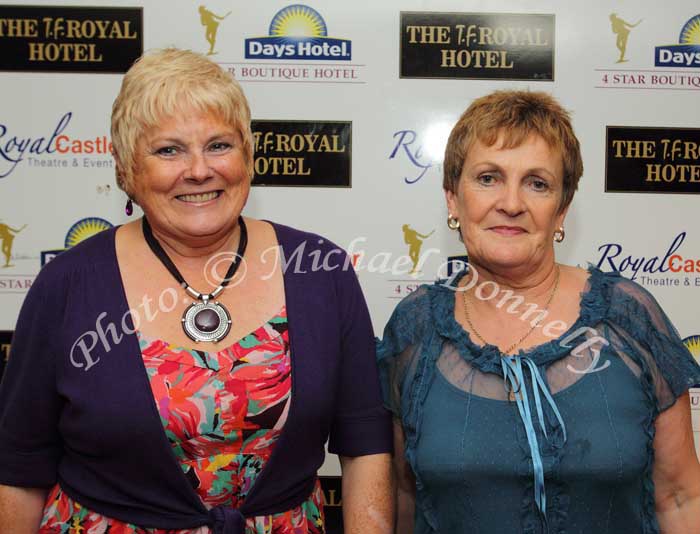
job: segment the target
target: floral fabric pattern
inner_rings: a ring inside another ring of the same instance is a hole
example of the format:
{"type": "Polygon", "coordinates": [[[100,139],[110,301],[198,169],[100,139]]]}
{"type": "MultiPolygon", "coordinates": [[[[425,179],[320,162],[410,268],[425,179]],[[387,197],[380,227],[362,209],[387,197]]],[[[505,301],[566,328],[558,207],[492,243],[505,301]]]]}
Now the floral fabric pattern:
{"type": "MultiPolygon", "coordinates": [[[[286,308],[256,330],[227,348],[214,353],[172,346],[161,340],[149,340],[139,333],[141,351],[158,412],[175,457],[188,480],[207,508],[223,505],[237,508],[241,506],[271,454],[287,418],[291,394],[291,367],[286,308]]],[[[86,509],[68,497],[57,484],[50,493],[39,532],[57,534],[206,534],[211,531],[207,526],[192,530],[170,530],[143,528],[106,517],[86,509]]],[[[317,480],[313,493],[300,506],[278,514],[246,518],[246,534],[324,534],[321,486],[317,480]]]]}

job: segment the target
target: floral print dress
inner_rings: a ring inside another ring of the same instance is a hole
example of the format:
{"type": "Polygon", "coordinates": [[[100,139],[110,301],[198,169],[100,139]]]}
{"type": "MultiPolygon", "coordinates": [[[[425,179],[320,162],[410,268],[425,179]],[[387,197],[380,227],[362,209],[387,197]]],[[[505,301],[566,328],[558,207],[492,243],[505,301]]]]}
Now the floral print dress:
{"type": "MultiPolygon", "coordinates": [[[[240,507],[271,454],[287,418],[291,393],[291,369],[286,308],[256,330],[226,349],[214,353],[171,346],[161,340],[149,340],[139,333],[140,347],[159,415],[174,453],[185,475],[208,509],[219,505],[240,507]]],[[[73,500],[56,485],[48,496],[39,532],[45,534],[208,534],[209,527],[172,531],[140,527],[100,515],[85,508],[73,500]]],[[[321,486],[317,479],[314,491],[304,503],[286,512],[246,518],[246,534],[324,534],[321,486]]]]}

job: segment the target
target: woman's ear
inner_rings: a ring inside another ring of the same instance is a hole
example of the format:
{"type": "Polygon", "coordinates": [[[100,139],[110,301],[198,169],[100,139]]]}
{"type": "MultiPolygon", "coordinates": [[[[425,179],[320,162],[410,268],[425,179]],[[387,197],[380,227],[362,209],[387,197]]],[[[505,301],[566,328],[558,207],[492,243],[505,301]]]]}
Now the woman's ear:
{"type": "Polygon", "coordinates": [[[453,216],[451,217],[459,218],[459,212],[457,198],[456,194],[448,190],[444,190],[446,201],[447,208],[448,212],[448,216],[453,216]]]}

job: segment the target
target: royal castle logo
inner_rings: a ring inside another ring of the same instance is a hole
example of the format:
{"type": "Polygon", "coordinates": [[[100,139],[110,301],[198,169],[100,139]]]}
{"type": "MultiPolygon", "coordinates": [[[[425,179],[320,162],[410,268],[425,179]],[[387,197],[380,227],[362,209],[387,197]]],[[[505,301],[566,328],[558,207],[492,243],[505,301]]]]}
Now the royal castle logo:
{"type": "Polygon", "coordinates": [[[274,16],[269,27],[269,36],[245,39],[245,59],[295,60],[318,60],[351,61],[351,40],[328,37],[326,22],[316,10],[304,5],[296,4],[285,7],[274,16]]]}
{"type": "Polygon", "coordinates": [[[678,44],[661,46],[655,47],[655,66],[660,67],[671,67],[700,68],[700,14],[693,17],[685,23],[681,31],[678,44]]]}

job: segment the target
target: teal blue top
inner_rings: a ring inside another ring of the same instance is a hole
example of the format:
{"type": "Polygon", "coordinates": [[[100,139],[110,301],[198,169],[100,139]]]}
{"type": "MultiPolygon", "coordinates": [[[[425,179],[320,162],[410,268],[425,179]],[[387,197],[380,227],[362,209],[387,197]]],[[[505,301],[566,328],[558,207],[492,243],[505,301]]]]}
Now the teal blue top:
{"type": "MultiPolygon", "coordinates": [[[[477,346],[454,318],[455,287],[461,277],[420,287],[397,306],[378,345],[378,358],[385,401],[404,428],[405,455],[416,479],[415,534],[499,534],[503,533],[548,534],[658,533],[652,476],[655,418],[693,385],[700,385],[700,370],[661,308],[644,288],[618,275],[593,268],[581,297],[579,319],[559,338],[507,358],[494,345],[477,346]]],[[[502,303],[515,316],[530,321],[526,304],[508,300],[502,303]]]]}

